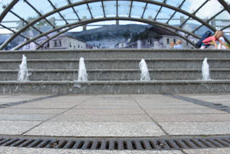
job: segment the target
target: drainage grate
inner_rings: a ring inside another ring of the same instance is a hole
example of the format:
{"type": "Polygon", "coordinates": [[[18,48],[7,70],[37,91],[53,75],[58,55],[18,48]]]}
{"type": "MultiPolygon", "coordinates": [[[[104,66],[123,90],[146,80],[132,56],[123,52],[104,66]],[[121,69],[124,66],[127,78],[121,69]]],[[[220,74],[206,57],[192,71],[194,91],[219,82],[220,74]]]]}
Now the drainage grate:
{"type": "Polygon", "coordinates": [[[74,138],[67,139],[49,138],[15,137],[0,137],[0,146],[16,147],[39,148],[67,149],[95,150],[168,150],[191,149],[214,148],[223,148],[230,147],[230,136],[226,137],[218,137],[203,137],[185,138],[179,137],[181,138],[78,138],[74,139],[74,138]]]}

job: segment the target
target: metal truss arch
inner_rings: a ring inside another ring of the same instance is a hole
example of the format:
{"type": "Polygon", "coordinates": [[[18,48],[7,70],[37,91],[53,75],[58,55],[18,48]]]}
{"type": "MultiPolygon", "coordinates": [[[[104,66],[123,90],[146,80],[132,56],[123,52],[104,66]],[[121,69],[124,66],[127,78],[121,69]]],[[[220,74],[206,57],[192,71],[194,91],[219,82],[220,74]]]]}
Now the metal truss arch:
{"type": "MultiPolygon", "coordinates": [[[[100,2],[102,5],[104,18],[106,18],[106,16],[104,2],[109,1],[115,1],[117,5],[118,1],[118,0],[89,0],[79,1],[74,3],[69,0],[66,1],[68,1],[68,5],[62,6],[58,8],[56,7],[51,11],[44,14],[40,16],[34,20],[30,22],[25,26],[20,29],[16,32],[7,40],[0,46],[0,49],[3,49],[12,41],[18,36],[22,35],[22,32],[26,31],[29,27],[33,27],[36,23],[56,13],[60,14],[61,11],[71,8],[74,9],[74,7],[82,5],[87,5],[89,11],[92,19],[96,19],[93,16],[93,15],[89,6],[89,4],[97,2],[100,2]]],[[[205,26],[214,31],[216,30],[216,28],[212,26],[206,21],[202,20],[201,18],[197,17],[195,13],[190,13],[182,9],[181,8],[181,7],[186,0],[184,0],[180,3],[179,7],[177,7],[167,4],[165,0],[162,2],[150,0],[119,0],[119,1],[123,1],[140,2],[145,3],[145,7],[141,17],[139,19],[143,19],[145,11],[149,3],[150,4],[160,6],[160,8],[164,7],[175,11],[172,16],[171,16],[163,26],[165,27],[167,24],[167,27],[172,28],[171,25],[169,25],[169,21],[175,14],[175,12],[178,12],[183,14],[199,22],[203,26],[205,26]]],[[[8,5],[0,16],[0,23],[6,15],[18,2],[20,0],[12,0],[12,2],[8,5]]],[[[226,10],[230,13],[230,8],[228,4],[223,0],[218,0],[219,2],[224,8],[226,10]]],[[[189,32],[185,30],[183,30],[183,28],[178,27],[178,31],[184,32],[185,33],[189,35],[187,36],[196,36],[193,32],[189,32]]],[[[116,18],[120,18],[118,14],[118,4],[116,7],[116,18]]],[[[47,32],[39,34],[38,38],[41,36],[46,36],[47,32]]],[[[132,5],[130,8],[129,15],[129,16],[131,20],[132,5]]],[[[75,12],[78,17],[79,21],[79,23],[82,21],[78,15],[76,11],[75,12]]],[[[70,27],[71,24],[66,22],[66,27],[70,27]]],[[[155,24],[160,24],[155,21],[151,21],[155,24]]],[[[53,31],[54,30],[58,27],[53,27],[53,31]]],[[[227,42],[230,43],[229,40],[226,39],[227,42]]],[[[158,9],[158,15],[160,10],[159,11],[158,9]]],[[[176,28],[173,28],[174,29],[176,30],[176,28]]]]}
{"type": "MultiPolygon", "coordinates": [[[[151,20],[137,18],[127,17],[104,17],[102,18],[90,19],[78,22],[77,22],[67,25],[51,30],[38,36],[27,41],[13,49],[17,50],[23,47],[23,46],[40,38],[50,34],[56,31],[58,31],[65,28],[74,26],[76,25],[81,26],[86,25],[92,23],[103,21],[116,20],[120,20],[135,21],[145,23],[151,25],[155,25],[160,26],[163,28],[167,27],[168,29],[166,30],[172,29],[176,31],[182,32],[186,34],[187,36],[191,36],[195,38],[199,39],[199,36],[198,36],[183,29],[175,26],[173,26],[159,22],[151,20]]],[[[193,44],[190,40],[183,36],[177,33],[175,33],[171,30],[169,31],[171,32],[187,41],[194,46],[194,42],[193,44]]],[[[49,40],[50,40],[54,38],[55,37],[51,37],[51,39],[46,39],[49,40]]],[[[62,32],[57,32],[60,33],[64,33],[62,32]]]]}
{"type": "Polygon", "coordinates": [[[7,14],[16,4],[19,0],[14,0],[7,6],[6,7],[0,16],[0,24],[4,18],[7,14]]]}
{"type": "MultiPolygon", "coordinates": [[[[38,46],[36,49],[39,49],[40,48],[48,42],[56,37],[57,37],[63,33],[64,33],[70,30],[79,26],[83,26],[81,25],[75,25],[77,26],[73,26],[68,28],[63,31],[62,31],[51,37],[38,46]]],[[[170,28],[164,28],[166,27],[162,26],[157,25],[157,26],[165,29],[165,30],[170,32],[177,36],[178,36],[189,43],[190,44],[194,47],[196,48],[196,45],[191,41],[185,37],[176,32],[169,29],[170,28]]],[[[92,23],[92,21],[90,22],[88,22],[88,24],[92,23]]],[[[112,19],[110,20],[114,20],[116,19],[112,19]]],[[[107,18],[106,20],[108,20],[107,18]]],[[[119,20],[121,20],[120,18],[119,20]]]]}

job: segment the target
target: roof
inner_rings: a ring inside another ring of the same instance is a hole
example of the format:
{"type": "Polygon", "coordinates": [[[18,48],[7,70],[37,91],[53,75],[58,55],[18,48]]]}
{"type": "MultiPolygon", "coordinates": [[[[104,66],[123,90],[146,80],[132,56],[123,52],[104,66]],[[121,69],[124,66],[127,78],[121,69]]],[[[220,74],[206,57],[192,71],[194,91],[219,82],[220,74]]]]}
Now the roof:
{"type": "Polygon", "coordinates": [[[168,31],[162,27],[154,26],[151,27],[142,32],[138,35],[133,37],[131,40],[131,42],[135,41],[140,40],[151,38],[159,39],[163,37],[161,36],[167,35],[168,37],[168,35],[172,36],[176,36],[175,34],[169,31],[168,31]]]}
{"type": "Polygon", "coordinates": [[[86,43],[86,41],[84,41],[84,40],[73,37],[67,34],[61,34],[60,37],[68,37],[72,39],[73,39],[86,43]]]}

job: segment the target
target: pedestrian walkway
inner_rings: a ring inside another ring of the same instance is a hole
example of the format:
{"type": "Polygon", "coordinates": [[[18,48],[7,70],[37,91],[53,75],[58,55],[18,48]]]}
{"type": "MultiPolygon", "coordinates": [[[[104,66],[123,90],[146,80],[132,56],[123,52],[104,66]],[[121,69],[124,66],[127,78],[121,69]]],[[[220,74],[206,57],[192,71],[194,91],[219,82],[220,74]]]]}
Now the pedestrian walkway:
{"type": "MultiPolygon", "coordinates": [[[[106,137],[160,137],[183,136],[187,137],[194,136],[223,136],[230,135],[230,114],[227,110],[230,108],[229,95],[225,94],[220,94],[216,95],[212,94],[193,94],[189,95],[101,95],[54,95],[50,96],[46,95],[0,95],[0,131],[1,135],[16,136],[67,137],[106,137]]],[[[0,147],[0,153],[68,153],[119,153],[114,151],[81,151],[71,150],[65,151],[61,150],[13,148],[4,147],[0,147]]],[[[211,153],[209,149],[203,150],[168,151],[155,152],[151,151],[137,152],[136,153],[156,153],[169,154],[173,153],[177,154],[184,153],[192,154],[199,153],[211,153]]],[[[210,149],[219,153],[229,153],[230,149],[210,149]]],[[[132,151],[120,151],[120,153],[135,153],[132,151]]]]}

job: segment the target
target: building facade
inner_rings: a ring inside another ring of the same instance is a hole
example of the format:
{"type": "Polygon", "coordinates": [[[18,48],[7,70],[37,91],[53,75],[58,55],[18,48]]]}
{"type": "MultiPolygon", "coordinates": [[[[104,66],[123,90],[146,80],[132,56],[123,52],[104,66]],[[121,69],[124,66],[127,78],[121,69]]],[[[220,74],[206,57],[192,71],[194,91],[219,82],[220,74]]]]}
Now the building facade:
{"type": "MultiPolygon", "coordinates": [[[[143,48],[162,49],[169,49],[170,47],[170,43],[172,42],[176,43],[177,40],[181,39],[180,37],[173,34],[161,28],[155,26],[153,27],[152,27],[139,34],[140,35],[135,37],[129,42],[127,42],[126,47],[127,48],[136,48],[140,49],[143,48]]],[[[182,44],[183,48],[194,48],[189,43],[183,40],[182,39],[182,44]]]]}
{"type": "MultiPolygon", "coordinates": [[[[87,46],[86,42],[83,41],[72,37],[65,34],[63,34],[51,40],[45,44],[44,45],[41,49],[44,50],[52,49],[57,50],[73,50],[86,49],[87,47],[87,46]]],[[[35,43],[32,42],[23,47],[23,50],[35,50],[37,46],[35,43]]],[[[45,42],[46,38],[42,38],[37,41],[39,43],[45,42]]]]}

